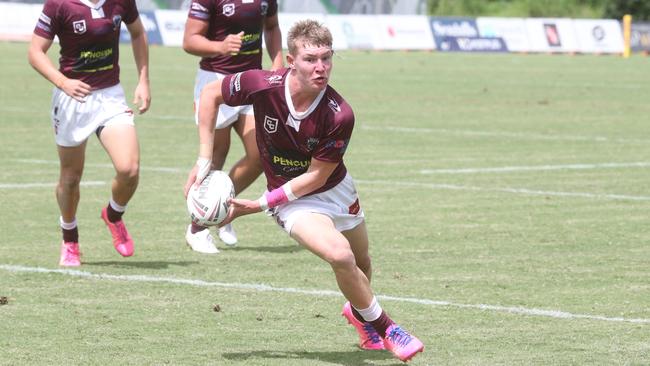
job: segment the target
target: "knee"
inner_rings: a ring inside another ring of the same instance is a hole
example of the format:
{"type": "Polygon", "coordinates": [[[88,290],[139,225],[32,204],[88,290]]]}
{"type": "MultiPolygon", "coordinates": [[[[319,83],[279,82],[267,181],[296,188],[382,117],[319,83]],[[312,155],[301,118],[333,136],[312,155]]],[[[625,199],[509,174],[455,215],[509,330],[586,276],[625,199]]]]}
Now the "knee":
{"type": "Polygon", "coordinates": [[[81,173],[76,171],[70,171],[68,172],[64,172],[60,175],[59,186],[64,189],[68,190],[77,188],[79,186],[81,179],[81,173]]]}
{"type": "Polygon", "coordinates": [[[137,182],[139,175],[139,164],[136,160],[135,162],[131,162],[120,166],[116,169],[117,176],[119,180],[127,182],[133,183],[137,182]]]}
{"type": "Polygon", "coordinates": [[[338,269],[343,270],[351,269],[356,266],[356,262],[352,251],[348,248],[337,246],[335,246],[336,249],[332,250],[328,253],[326,257],[326,261],[336,270],[338,269]]]}

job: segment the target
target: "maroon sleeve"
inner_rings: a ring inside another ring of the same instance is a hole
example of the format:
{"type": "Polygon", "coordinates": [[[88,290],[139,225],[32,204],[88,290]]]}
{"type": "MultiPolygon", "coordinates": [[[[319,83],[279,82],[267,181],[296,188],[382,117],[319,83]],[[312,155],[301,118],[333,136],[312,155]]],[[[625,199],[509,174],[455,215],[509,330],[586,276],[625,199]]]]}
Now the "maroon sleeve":
{"type": "Polygon", "coordinates": [[[323,161],[330,162],[339,162],[343,160],[343,156],[346,150],[350,140],[354,125],[354,116],[351,108],[347,105],[341,105],[341,112],[334,113],[334,123],[330,124],[333,126],[328,132],[325,138],[321,138],[318,144],[313,151],[312,158],[323,161]]]}
{"type": "Polygon", "coordinates": [[[192,0],[189,9],[188,14],[188,18],[190,18],[208,22],[211,14],[214,1],[210,0],[192,0]]]}
{"type": "Polygon", "coordinates": [[[125,0],[126,2],[125,7],[126,13],[125,11],[125,16],[123,20],[125,24],[130,24],[134,22],[139,16],[139,14],[135,0],[125,0]]]}
{"type": "Polygon", "coordinates": [[[268,86],[268,82],[265,78],[265,74],[270,72],[261,70],[250,70],[234,74],[228,75],[223,79],[221,87],[223,99],[225,103],[231,106],[236,106],[253,104],[253,95],[260,90],[261,90],[268,86]]]}
{"type": "Polygon", "coordinates": [[[52,0],[46,0],[44,4],[42,12],[40,15],[33,33],[49,40],[53,40],[59,29],[59,20],[60,18],[57,13],[59,8],[58,3],[52,0]]]}

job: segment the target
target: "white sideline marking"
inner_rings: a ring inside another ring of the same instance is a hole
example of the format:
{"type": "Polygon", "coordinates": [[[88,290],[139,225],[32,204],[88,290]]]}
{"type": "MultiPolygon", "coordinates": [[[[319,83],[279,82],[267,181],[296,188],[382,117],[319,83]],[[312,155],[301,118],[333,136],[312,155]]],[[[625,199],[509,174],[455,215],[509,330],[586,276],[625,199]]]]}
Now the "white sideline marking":
{"type": "MultiPolygon", "coordinates": [[[[549,196],[566,197],[574,197],[598,199],[645,201],[650,201],[650,196],[637,196],[618,194],[597,194],[578,192],[562,192],[548,191],[532,190],[524,188],[488,188],[447,184],[409,182],[399,181],[373,180],[355,180],[355,182],[361,184],[369,184],[393,186],[409,186],[443,190],[489,191],[520,194],[549,196]]],[[[179,168],[161,167],[141,168],[144,170],[173,173],[185,172],[185,170],[179,168]]],[[[15,160],[23,163],[42,164],[58,164],[58,161],[52,160],[26,159],[17,159],[15,160]]],[[[86,164],[88,166],[112,168],[111,164],[86,164]]],[[[650,163],[629,163],[632,164],[650,164],[650,163]]]]}
{"type": "Polygon", "coordinates": [[[448,184],[423,183],[413,182],[387,181],[378,180],[374,181],[368,180],[355,180],[355,182],[362,184],[370,184],[419,187],[444,190],[486,191],[491,192],[499,192],[520,194],[549,196],[568,197],[590,198],[597,199],[623,200],[642,201],[650,201],[650,196],[637,196],[617,194],[598,194],[578,192],[565,192],[549,191],[533,190],[521,188],[489,188],[448,184]]]}
{"type": "MultiPolygon", "coordinates": [[[[191,168],[191,165],[188,165],[188,169],[184,169],[167,167],[158,167],[144,166],[140,166],[140,171],[151,171],[173,173],[185,172],[189,172],[189,168],[191,168]]],[[[54,165],[58,165],[60,161],[56,160],[30,159],[15,159],[16,162],[31,164],[54,165]]],[[[110,168],[114,168],[112,164],[89,163],[85,163],[85,167],[110,168]]]]}
{"type": "Polygon", "coordinates": [[[604,142],[633,143],[641,143],[645,144],[650,143],[649,139],[612,138],[601,136],[558,135],[551,135],[527,133],[510,132],[504,131],[482,131],[472,130],[432,128],[406,127],[382,126],[371,126],[363,124],[360,128],[366,130],[390,131],[421,134],[424,133],[432,133],[449,134],[465,136],[500,137],[536,140],[561,141],[581,141],[604,142]]]}
{"type": "MultiPolygon", "coordinates": [[[[102,280],[109,280],[133,282],[145,282],[178,284],[202,287],[216,287],[267,292],[291,293],[316,296],[337,297],[343,297],[339,291],[323,290],[311,290],[296,288],[275,287],[262,284],[249,284],[214,282],[199,280],[168,277],[160,277],[144,275],[114,275],[66,269],[50,269],[39,267],[31,267],[11,265],[0,265],[0,269],[10,272],[51,273],[102,280]]],[[[540,316],[565,319],[583,319],[613,322],[620,322],[650,324],[650,319],[638,318],[609,317],[597,315],[577,314],[556,310],[550,310],[482,304],[466,304],[444,301],[383,295],[375,295],[381,300],[412,303],[424,305],[482,310],[534,316],[540,316]]]]}
{"type": "Polygon", "coordinates": [[[527,171],[540,171],[563,170],[583,170],[605,168],[624,168],[637,167],[641,168],[650,167],[650,162],[630,162],[628,163],[607,163],[585,164],[546,165],[534,166],[512,166],[485,168],[469,168],[447,169],[425,169],[420,171],[421,174],[453,174],[476,173],[508,172],[527,171]]]}
{"type": "MultiPolygon", "coordinates": [[[[55,182],[50,183],[12,183],[0,184],[0,189],[20,189],[41,188],[54,187],[58,184],[55,182]]],[[[104,181],[84,181],[80,182],[80,186],[100,186],[108,184],[104,181]]]]}

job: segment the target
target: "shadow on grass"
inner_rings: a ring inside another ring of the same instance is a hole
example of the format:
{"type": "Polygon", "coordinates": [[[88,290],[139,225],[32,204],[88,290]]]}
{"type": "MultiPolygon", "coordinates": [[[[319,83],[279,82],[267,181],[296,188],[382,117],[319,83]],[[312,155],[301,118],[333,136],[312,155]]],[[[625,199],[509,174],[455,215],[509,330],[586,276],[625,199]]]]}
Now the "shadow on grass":
{"type": "Polygon", "coordinates": [[[298,252],[304,250],[304,248],[297,244],[293,245],[281,246],[258,246],[254,247],[243,245],[239,246],[239,245],[231,248],[227,247],[226,249],[229,251],[252,251],[272,253],[291,253],[298,252]]]}
{"type": "Polygon", "coordinates": [[[155,269],[166,269],[172,266],[188,266],[198,264],[200,263],[197,261],[176,261],[178,262],[170,261],[130,261],[127,259],[120,261],[104,261],[90,262],[84,261],[83,264],[85,266],[102,266],[138,268],[155,269]]]}
{"type": "MultiPolygon", "coordinates": [[[[286,359],[300,359],[324,361],[333,364],[345,366],[351,366],[374,365],[373,361],[377,361],[390,359],[394,359],[392,355],[387,351],[364,351],[357,349],[349,351],[331,352],[286,351],[266,351],[268,350],[259,351],[228,353],[224,353],[223,357],[230,360],[245,361],[248,359],[271,359],[275,360],[286,359]]],[[[403,365],[403,363],[398,362],[389,364],[389,366],[403,365]]]]}

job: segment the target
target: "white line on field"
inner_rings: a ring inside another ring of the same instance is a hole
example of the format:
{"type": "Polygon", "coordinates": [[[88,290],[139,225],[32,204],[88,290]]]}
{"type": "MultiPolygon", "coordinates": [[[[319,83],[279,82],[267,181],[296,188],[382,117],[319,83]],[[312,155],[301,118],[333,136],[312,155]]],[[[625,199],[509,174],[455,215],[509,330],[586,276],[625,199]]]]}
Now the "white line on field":
{"type": "MultiPolygon", "coordinates": [[[[169,167],[154,167],[144,165],[146,166],[140,166],[140,170],[145,171],[165,172],[170,173],[189,172],[191,165],[188,165],[188,169],[184,169],[169,167]]],[[[30,159],[15,159],[16,162],[31,164],[54,165],[58,165],[60,161],[56,160],[30,159]]],[[[90,163],[85,163],[85,167],[109,168],[113,169],[114,168],[112,164],[90,163]]]]}
{"type": "Polygon", "coordinates": [[[546,165],[534,166],[509,166],[501,167],[479,168],[438,169],[428,169],[420,170],[420,174],[453,174],[476,173],[491,173],[527,171],[540,171],[563,170],[582,170],[606,168],[629,168],[636,167],[643,168],[650,167],[650,162],[630,162],[628,163],[607,163],[585,164],[546,165]]]}
{"type": "Polygon", "coordinates": [[[650,201],[650,196],[637,196],[617,194],[598,194],[578,192],[567,192],[547,191],[516,188],[489,188],[481,187],[446,184],[425,183],[413,182],[407,182],[380,180],[355,180],[355,182],[362,184],[368,184],[392,186],[403,186],[418,187],[442,190],[476,191],[499,192],[532,195],[587,198],[598,199],[622,200],[643,201],[650,201]]]}
{"type": "Polygon", "coordinates": [[[581,141],[604,142],[633,143],[650,143],[650,140],[646,139],[614,138],[599,136],[560,135],[554,134],[544,134],[524,133],[501,131],[487,131],[471,130],[453,129],[431,128],[405,127],[383,126],[371,126],[364,124],[360,128],[366,130],[389,131],[420,134],[429,133],[449,134],[465,136],[498,137],[513,138],[535,140],[564,141],[581,141]]]}
{"type": "MultiPolygon", "coordinates": [[[[337,291],[325,290],[312,290],[296,288],[277,287],[261,284],[250,284],[215,282],[201,280],[170,277],[161,277],[145,275],[116,275],[65,269],[51,269],[39,267],[31,267],[12,265],[0,265],[0,269],[10,272],[18,273],[22,272],[35,273],[52,273],[101,280],[108,280],[134,282],[166,283],[204,287],[216,287],[263,292],[271,292],[290,293],[313,296],[342,297],[341,293],[337,291]]],[[[482,304],[466,304],[435,300],[385,295],[376,295],[379,300],[413,303],[423,305],[481,310],[535,316],[540,316],[565,319],[582,319],[615,322],[650,324],[650,319],[638,318],[609,317],[605,316],[585,314],[577,314],[556,310],[550,310],[482,304]]]]}
{"type": "MultiPolygon", "coordinates": [[[[0,184],[0,189],[20,189],[41,188],[54,187],[58,184],[54,182],[48,183],[10,183],[0,184]]],[[[82,186],[102,186],[108,183],[104,181],[83,181],[79,184],[82,186]]]]}
{"type": "MultiPolygon", "coordinates": [[[[391,131],[409,133],[430,133],[449,134],[467,136],[500,137],[533,140],[564,141],[583,141],[606,142],[631,143],[641,143],[645,144],[650,143],[649,139],[613,138],[601,136],[560,135],[554,134],[545,134],[523,133],[503,131],[489,131],[435,128],[407,127],[383,126],[379,126],[364,124],[359,124],[360,128],[366,130],[374,130],[391,131]]],[[[143,116],[141,118],[153,120],[162,120],[186,123],[190,125],[194,118],[192,114],[180,115],[157,115],[151,114],[143,116]]],[[[29,109],[14,107],[0,107],[0,111],[26,113],[34,113],[34,109],[29,109]]]]}
{"type": "MultiPolygon", "coordinates": [[[[545,191],[522,188],[490,188],[447,184],[427,183],[381,180],[354,180],[360,184],[368,184],[392,186],[405,186],[418,187],[441,190],[489,191],[490,192],[498,192],[531,195],[553,196],[560,197],[572,197],[598,199],[621,200],[644,201],[650,201],[650,196],[638,196],[619,194],[598,194],[578,192],[545,191]]],[[[146,170],[173,173],[184,173],[186,170],[180,168],[166,167],[150,167],[141,169],[146,170]]],[[[23,163],[42,164],[47,164],[51,165],[58,164],[58,161],[52,160],[24,159],[17,159],[15,160],[23,163]]],[[[112,168],[111,164],[86,164],[89,166],[112,168]]]]}

